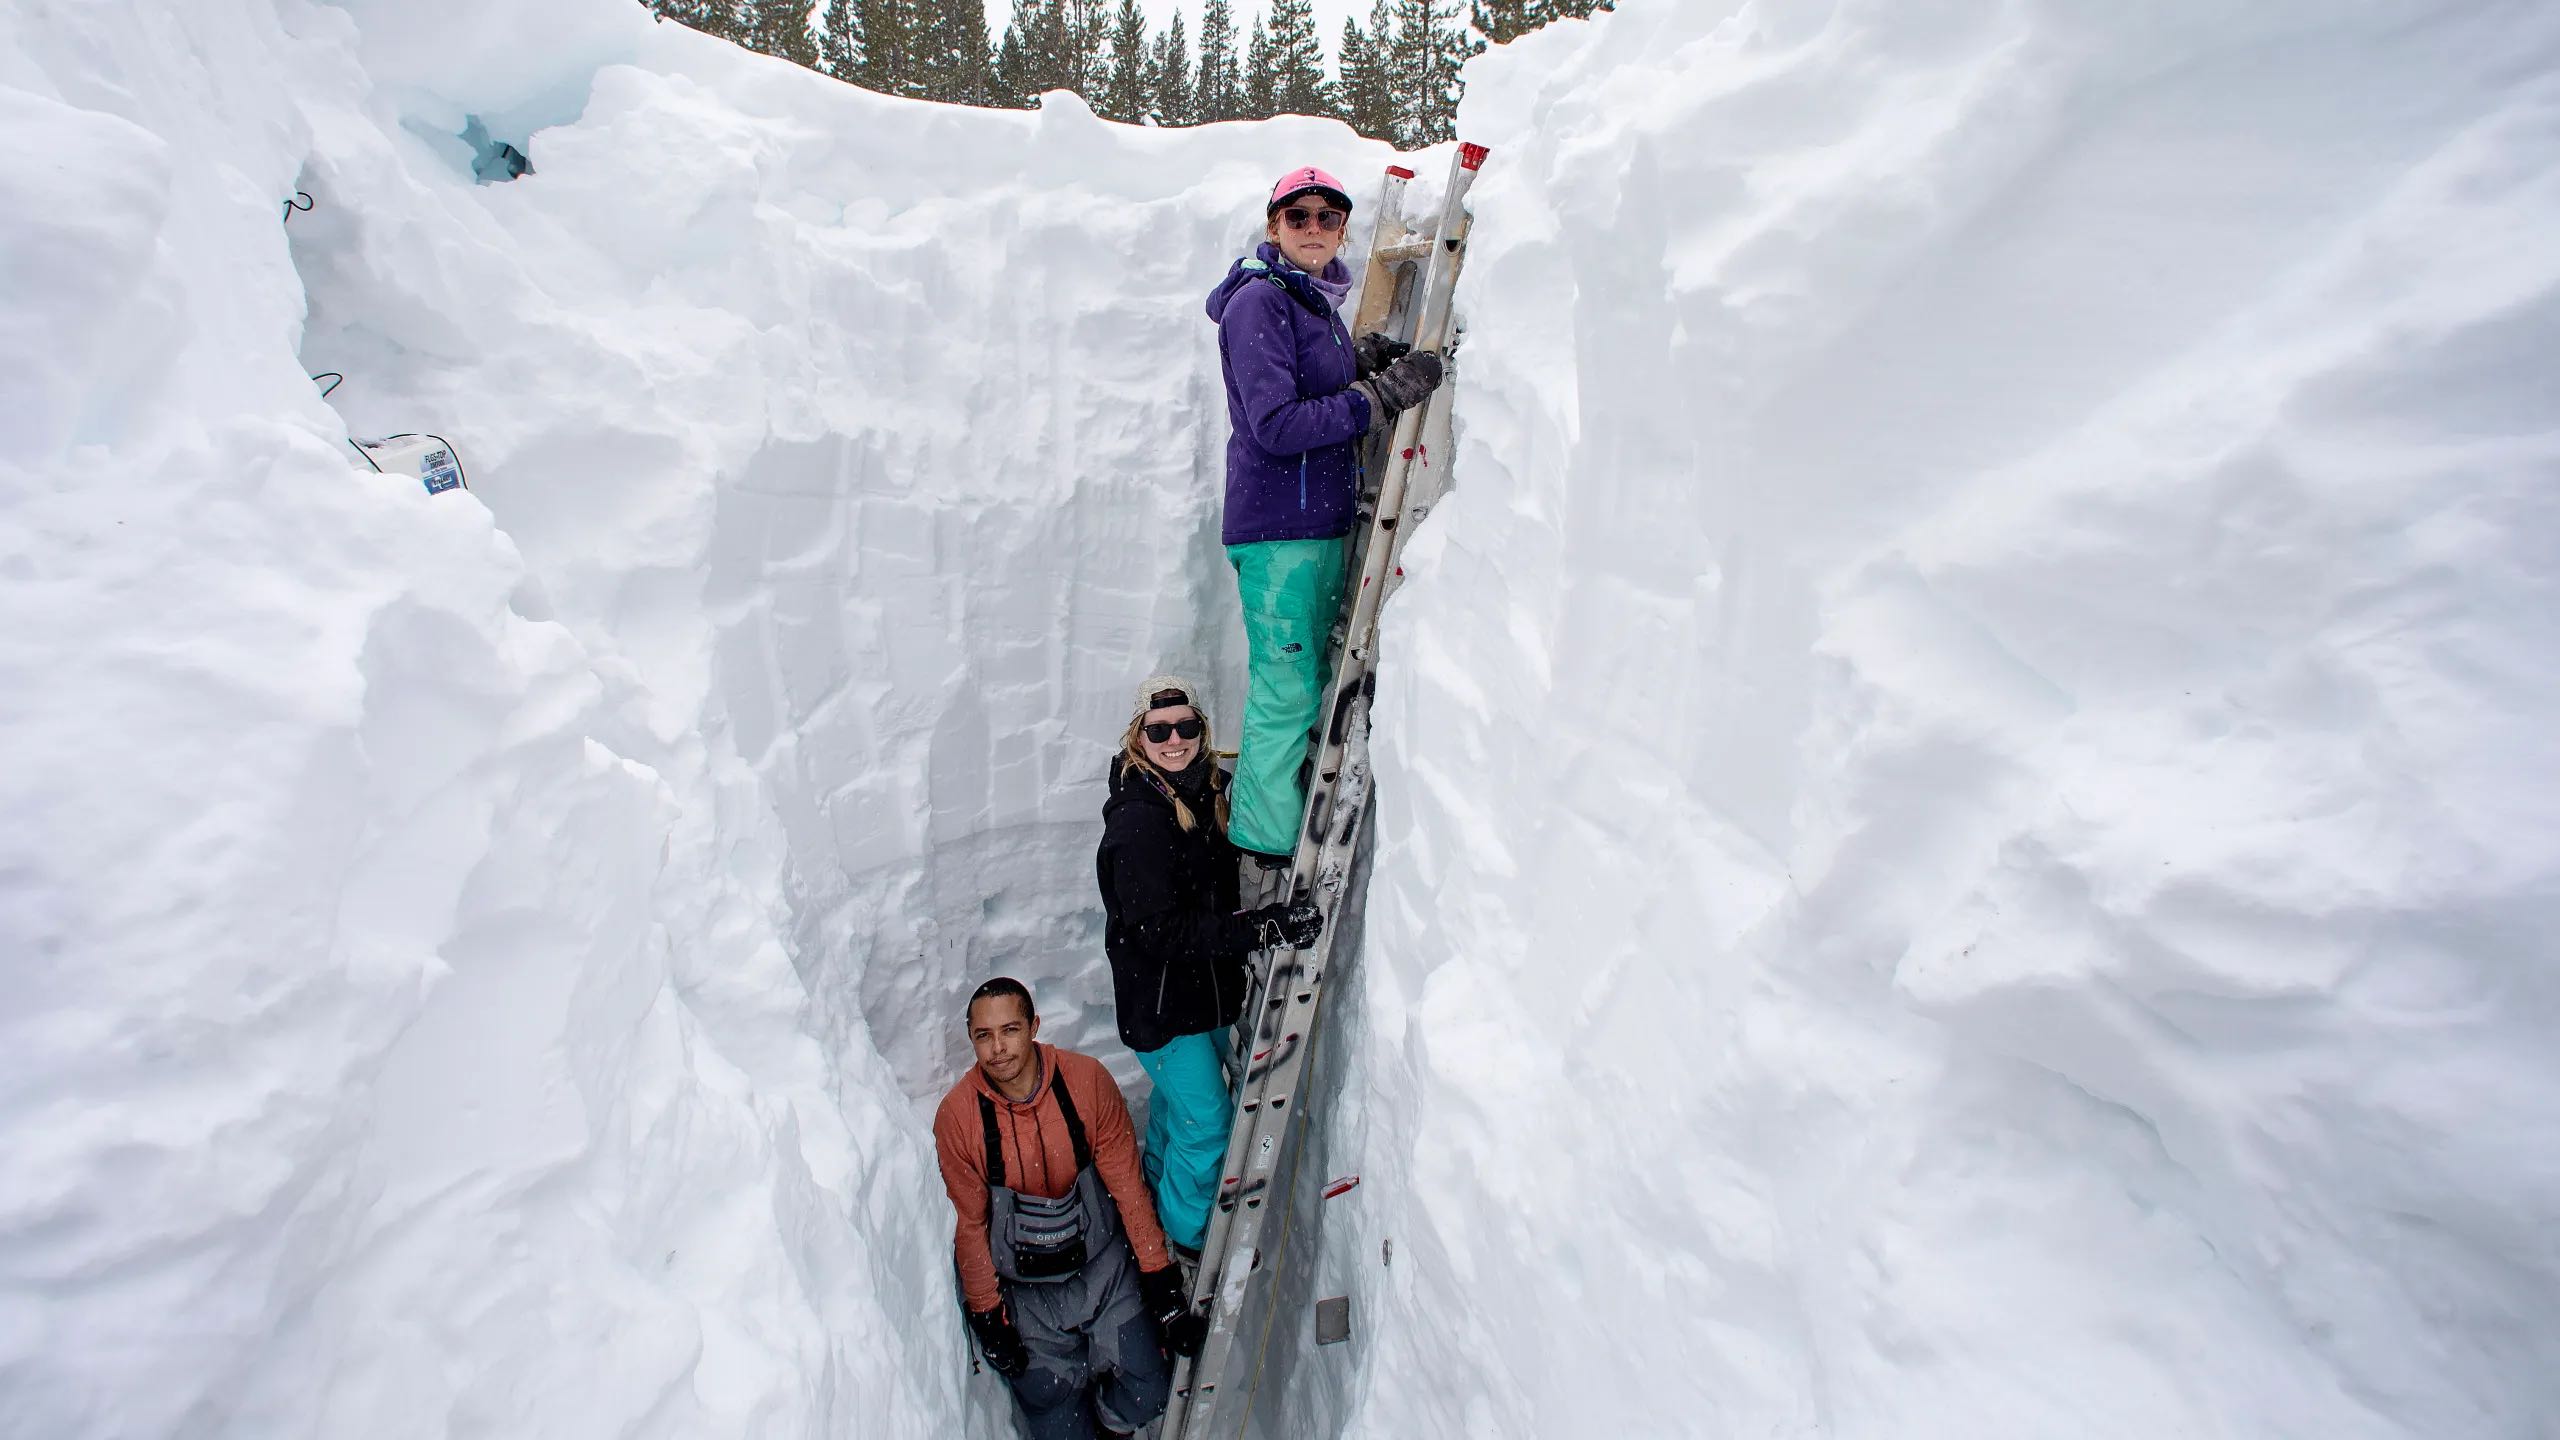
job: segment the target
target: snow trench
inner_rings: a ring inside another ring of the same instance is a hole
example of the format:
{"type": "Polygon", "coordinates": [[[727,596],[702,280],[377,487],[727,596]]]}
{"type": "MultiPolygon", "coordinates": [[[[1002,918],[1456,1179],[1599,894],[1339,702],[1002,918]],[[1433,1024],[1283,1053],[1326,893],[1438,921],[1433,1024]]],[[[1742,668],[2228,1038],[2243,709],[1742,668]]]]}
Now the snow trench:
{"type": "MultiPolygon", "coordinates": [[[[1341,1199],[1304,1204],[1254,1411],[1263,1436],[2540,1436],[2560,1428],[2560,1084],[2552,1049],[2560,471],[2560,17],[2526,2],[2083,6],[1628,0],[1475,61],[1461,129],[1493,147],[1464,296],[1454,491],[1415,536],[1383,643],[1376,857],[1301,1180],[1359,1174],[1341,1199]],[[1315,1349],[1305,1310],[1348,1295],[1353,1342],[1315,1349]]],[[[1387,153],[1310,120],[1155,133],[1101,124],[1070,95],[1018,115],[889,101],[660,25],[625,0],[224,0],[159,9],[16,0],[0,28],[0,941],[0,1436],[940,1436],[1009,1434],[996,1383],[967,1372],[924,1113],[965,1062],[955,1005],[991,972],[1030,980],[1057,1038],[1143,1085],[1114,1034],[1090,869],[1104,764],[1138,677],[1171,664],[1241,698],[1241,647],[1215,521],[1223,411],[1201,294],[1250,236],[1268,175],[1311,160],[1368,187],[1387,153]],[[346,437],[446,435],[473,489],[442,496],[356,468],[346,437]],[[526,180],[473,185],[466,117],[532,155],[526,180]]]]}
{"type": "MultiPolygon", "coordinates": [[[[1141,1101],[1145,1082],[1116,1036],[1091,867],[1106,761],[1138,677],[1170,666],[1240,691],[1240,636],[1215,521],[1223,414],[1201,294],[1252,232],[1255,179],[1321,141],[1357,153],[1332,126],[1235,139],[1121,136],[1063,95],[1036,117],[898,105],[675,34],[658,65],[602,71],[574,125],[539,131],[538,185],[481,193],[523,282],[491,266],[439,275],[441,292],[370,263],[371,248],[298,221],[295,255],[311,301],[304,358],[352,356],[375,383],[353,425],[426,399],[482,417],[478,492],[538,583],[547,613],[639,674],[670,728],[692,726],[755,778],[732,824],[781,854],[780,935],[806,993],[807,1021],[830,1054],[876,1052],[892,1098],[919,1122],[967,1060],[956,1021],[961,996],[987,975],[1011,972],[1036,986],[1050,1039],[1104,1056],[1141,1101]],[[416,335],[378,318],[457,311],[502,331],[421,363],[416,335]],[[733,130],[724,143],[668,148],[709,116],[733,130]]],[[[964,1394],[979,1433],[1008,1432],[992,1380],[962,1385],[947,1293],[948,1210],[928,1165],[898,1171],[884,1225],[925,1278],[886,1297],[943,1348],[910,1366],[964,1394]]],[[[320,156],[302,182],[363,226],[370,179],[320,156]]]]}

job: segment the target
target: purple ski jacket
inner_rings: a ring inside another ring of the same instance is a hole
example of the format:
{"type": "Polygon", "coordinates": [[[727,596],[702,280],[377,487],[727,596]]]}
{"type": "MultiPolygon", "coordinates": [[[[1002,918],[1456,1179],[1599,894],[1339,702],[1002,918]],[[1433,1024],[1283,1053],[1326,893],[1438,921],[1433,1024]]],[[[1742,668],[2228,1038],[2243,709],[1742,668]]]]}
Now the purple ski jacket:
{"type": "MultiPolygon", "coordinates": [[[[1359,481],[1358,439],[1372,423],[1368,398],[1349,388],[1357,373],[1351,339],[1330,298],[1307,274],[1281,261],[1276,247],[1265,242],[1253,258],[1240,259],[1207,298],[1206,313],[1220,327],[1220,348],[1231,427],[1222,536],[1225,545],[1338,537],[1354,525],[1359,481]]],[[[1323,278],[1339,293],[1348,286],[1348,268],[1337,257],[1323,278]]]]}

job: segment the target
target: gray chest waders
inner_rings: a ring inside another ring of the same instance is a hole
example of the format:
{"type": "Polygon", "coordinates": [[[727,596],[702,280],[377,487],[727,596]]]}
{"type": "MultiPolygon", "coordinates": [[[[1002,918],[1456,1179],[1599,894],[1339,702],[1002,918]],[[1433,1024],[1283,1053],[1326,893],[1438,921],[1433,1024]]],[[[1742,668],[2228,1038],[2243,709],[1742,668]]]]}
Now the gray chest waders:
{"type": "Polygon", "coordinates": [[[1053,1074],[1049,1081],[1070,1139],[1076,1168],[1075,1181],[1065,1195],[1055,1198],[1035,1197],[1007,1186],[1002,1137],[994,1104],[983,1094],[977,1097],[983,1126],[990,1205],[988,1235],[998,1276],[1016,1284],[1054,1284],[1079,1275],[1092,1261],[1111,1258],[1121,1234],[1116,1206],[1111,1203],[1095,1168],[1089,1140],[1062,1074],[1053,1074]]]}
{"type": "MultiPolygon", "coordinates": [[[[1011,1315],[1032,1359],[1032,1370],[1013,1384],[1030,1408],[1034,1395],[1078,1394],[1099,1375],[1161,1366],[1151,1327],[1143,1321],[1134,1254],[1125,1239],[1118,1211],[1094,1165],[1089,1138],[1062,1075],[1050,1077],[1075,1155],[1076,1178],[1066,1195],[1050,1200],[1008,1187],[1001,1131],[993,1102],[979,1095],[989,1193],[989,1243],[1011,1315]],[[1143,1353],[1132,1351],[1133,1334],[1143,1338],[1143,1353]]],[[[1161,1406],[1162,1370],[1156,1370],[1154,1406],[1161,1406]]]]}

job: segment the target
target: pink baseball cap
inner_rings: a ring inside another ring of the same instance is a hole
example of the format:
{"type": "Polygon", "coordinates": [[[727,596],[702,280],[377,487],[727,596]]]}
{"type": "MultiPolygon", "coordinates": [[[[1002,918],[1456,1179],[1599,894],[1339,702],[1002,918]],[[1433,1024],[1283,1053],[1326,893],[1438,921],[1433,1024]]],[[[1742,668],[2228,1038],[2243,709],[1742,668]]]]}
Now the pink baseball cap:
{"type": "Polygon", "coordinates": [[[1302,194],[1315,192],[1334,202],[1347,213],[1354,208],[1352,200],[1339,180],[1323,170],[1309,166],[1292,170],[1280,178],[1273,189],[1266,207],[1266,216],[1276,212],[1290,200],[1302,194]]]}

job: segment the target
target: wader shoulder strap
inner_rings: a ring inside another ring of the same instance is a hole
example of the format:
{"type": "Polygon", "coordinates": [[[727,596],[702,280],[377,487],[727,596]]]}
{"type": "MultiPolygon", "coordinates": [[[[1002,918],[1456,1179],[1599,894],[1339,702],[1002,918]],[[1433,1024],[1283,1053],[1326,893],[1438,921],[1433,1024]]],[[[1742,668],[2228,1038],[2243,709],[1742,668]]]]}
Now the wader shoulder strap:
{"type": "Polygon", "coordinates": [[[996,1113],[991,1102],[982,1094],[977,1097],[982,1123],[984,1142],[984,1170],[989,1188],[1004,1188],[1006,1180],[1001,1141],[996,1113]]]}
{"type": "Polygon", "coordinates": [[[1061,1066],[1053,1076],[1053,1089],[1071,1141],[1076,1166],[1079,1171],[1092,1167],[1093,1158],[1086,1132],[1074,1104],[1061,1066]]]}

